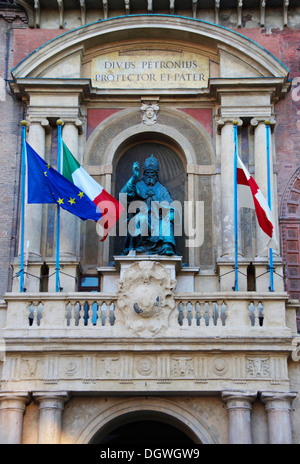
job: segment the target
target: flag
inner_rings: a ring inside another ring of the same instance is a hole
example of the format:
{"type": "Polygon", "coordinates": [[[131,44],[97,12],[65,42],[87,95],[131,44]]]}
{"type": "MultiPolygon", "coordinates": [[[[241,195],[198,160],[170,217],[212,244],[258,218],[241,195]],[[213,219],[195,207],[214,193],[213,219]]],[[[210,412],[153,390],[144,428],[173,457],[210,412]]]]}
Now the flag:
{"type": "Polygon", "coordinates": [[[261,191],[254,179],[249,173],[239,156],[237,156],[237,186],[239,207],[246,207],[255,210],[258,223],[263,232],[266,234],[267,241],[266,245],[270,248],[278,248],[278,243],[275,235],[274,218],[268,204],[261,191]]]}
{"type": "Polygon", "coordinates": [[[26,142],[27,162],[27,167],[28,197],[27,201],[29,204],[44,203],[56,203],[62,208],[68,211],[83,220],[90,219],[96,221],[100,220],[102,214],[98,207],[94,204],[84,192],[72,183],[53,168],[35,152],[33,148],[26,142]]]}
{"type": "Polygon", "coordinates": [[[97,182],[89,175],[74,157],[64,142],[62,142],[63,148],[63,175],[71,182],[79,188],[89,197],[91,201],[97,205],[102,212],[102,217],[100,223],[103,227],[103,237],[101,241],[105,240],[109,232],[118,220],[124,209],[124,207],[97,182]]]}

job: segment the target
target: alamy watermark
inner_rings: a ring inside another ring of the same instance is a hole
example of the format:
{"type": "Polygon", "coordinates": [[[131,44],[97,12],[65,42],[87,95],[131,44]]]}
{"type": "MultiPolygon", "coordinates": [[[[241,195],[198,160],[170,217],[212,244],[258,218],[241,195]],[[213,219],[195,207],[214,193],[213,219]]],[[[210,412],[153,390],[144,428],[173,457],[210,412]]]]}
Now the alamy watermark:
{"type": "Polygon", "coordinates": [[[140,200],[128,202],[126,193],[119,194],[119,202],[124,208],[123,212],[118,221],[118,229],[116,226],[116,208],[113,202],[107,201],[103,201],[98,204],[98,208],[104,213],[96,225],[97,234],[102,238],[106,235],[108,230],[110,236],[118,236],[125,237],[129,235],[134,238],[140,235],[143,237],[156,237],[160,236],[167,237],[171,236],[178,237],[185,236],[185,247],[200,247],[204,241],[204,201],[185,201],[182,203],[176,200],[170,203],[166,201],[153,201],[149,202],[140,200]]]}

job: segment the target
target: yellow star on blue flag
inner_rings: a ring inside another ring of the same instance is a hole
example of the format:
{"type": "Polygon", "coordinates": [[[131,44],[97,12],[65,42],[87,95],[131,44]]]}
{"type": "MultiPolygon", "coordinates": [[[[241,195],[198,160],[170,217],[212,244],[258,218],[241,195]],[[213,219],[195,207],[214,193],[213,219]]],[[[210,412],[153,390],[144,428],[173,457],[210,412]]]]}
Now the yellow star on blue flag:
{"type": "Polygon", "coordinates": [[[98,222],[102,214],[98,207],[75,185],[44,161],[26,141],[27,162],[28,194],[28,203],[56,203],[61,207],[83,220],[91,219],[98,222]]]}

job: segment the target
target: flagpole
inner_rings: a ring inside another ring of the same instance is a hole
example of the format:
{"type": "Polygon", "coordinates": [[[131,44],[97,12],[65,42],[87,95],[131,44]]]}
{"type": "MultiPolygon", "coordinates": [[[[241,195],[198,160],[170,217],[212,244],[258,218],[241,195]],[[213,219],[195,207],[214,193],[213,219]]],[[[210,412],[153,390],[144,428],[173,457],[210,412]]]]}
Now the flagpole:
{"type": "Polygon", "coordinates": [[[26,133],[27,121],[21,121],[22,131],[22,152],[21,175],[21,226],[20,249],[20,292],[24,292],[24,241],[25,219],[25,172],[26,164],[25,160],[26,154],[26,133]]]}
{"type": "Polygon", "coordinates": [[[237,121],[233,121],[234,133],[234,147],[235,145],[234,152],[234,226],[235,230],[234,231],[235,237],[234,241],[235,245],[235,264],[234,268],[235,272],[235,281],[234,290],[237,291],[239,290],[238,273],[238,218],[237,195],[237,129],[238,123],[237,121]]]}
{"type": "MultiPolygon", "coordinates": [[[[59,292],[60,288],[59,281],[59,269],[60,261],[59,263],[60,245],[60,207],[57,203],[57,216],[56,237],[56,292],[59,292]]],[[[60,174],[61,172],[61,133],[63,121],[61,119],[57,120],[58,134],[58,147],[57,166],[57,170],[60,174]]]]}
{"type": "MultiPolygon", "coordinates": [[[[266,138],[267,160],[267,173],[268,195],[268,205],[271,211],[272,207],[271,194],[271,183],[270,162],[270,121],[266,119],[265,123],[266,131],[266,138]]],[[[274,284],[273,273],[274,269],[273,264],[273,249],[269,247],[269,257],[270,265],[269,263],[270,275],[270,291],[274,293],[274,284]]]]}

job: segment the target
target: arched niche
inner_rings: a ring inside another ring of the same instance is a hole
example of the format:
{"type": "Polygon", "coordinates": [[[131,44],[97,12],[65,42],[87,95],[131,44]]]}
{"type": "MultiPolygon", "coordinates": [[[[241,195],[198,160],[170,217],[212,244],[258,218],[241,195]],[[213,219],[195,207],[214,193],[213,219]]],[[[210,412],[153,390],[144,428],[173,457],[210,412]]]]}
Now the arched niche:
{"type": "MultiPolygon", "coordinates": [[[[132,108],[115,113],[97,126],[89,138],[87,143],[83,162],[101,185],[117,197],[122,188],[132,175],[132,163],[136,160],[140,161],[140,176],[142,172],[142,164],[145,158],[151,155],[154,149],[159,153],[158,159],[161,165],[161,181],[169,190],[173,199],[182,202],[183,212],[187,201],[193,202],[193,208],[197,207],[196,202],[203,201],[205,205],[204,227],[205,231],[205,245],[192,250],[185,250],[184,222],[183,226],[183,237],[178,239],[179,244],[178,252],[189,265],[200,264],[207,266],[213,266],[213,242],[212,214],[213,202],[212,175],[201,174],[201,167],[205,168],[207,173],[215,164],[215,151],[213,141],[204,127],[196,120],[182,111],[163,109],[159,112],[157,123],[152,126],[143,125],[140,109],[132,108]],[[195,172],[195,166],[199,172],[195,172]]],[[[112,237],[109,242],[99,243],[97,263],[105,266],[113,257],[122,251],[122,239],[112,237]]],[[[94,244],[96,238],[89,234],[89,241],[94,244]]],[[[86,242],[87,247],[91,246],[86,242]]],[[[93,254],[92,250],[89,256],[93,254]]]]}
{"type": "MultiPolygon", "coordinates": [[[[159,182],[166,186],[170,194],[173,201],[178,202],[183,206],[186,197],[187,183],[186,164],[182,154],[169,142],[168,138],[156,136],[157,134],[149,133],[147,138],[143,138],[139,141],[139,136],[135,142],[130,143],[120,157],[116,157],[116,161],[114,164],[114,187],[116,193],[120,192],[132,175],[132,166],[135,161],[139,161],[140,171],[140,177],[143,173],[143,165],[146,159],[152,155],[159,161],[159,182]]],[[[119,237],[119,233],[115,238],[111,240],[112,244],[110,251],[110,260],[115,255],[122,254],[124,246],[124,237],[119,237]]],[[[177,254],[183,257],[183,261],[186,262],[186,254],[183,235],[175,237],[177,254]]],[[[184,207],[181,212],[184,214],[184,207]]]]}

